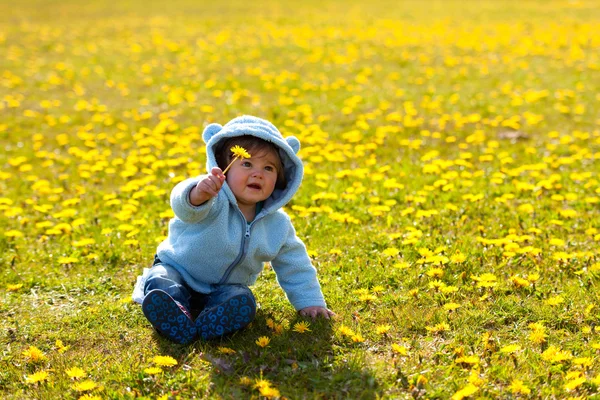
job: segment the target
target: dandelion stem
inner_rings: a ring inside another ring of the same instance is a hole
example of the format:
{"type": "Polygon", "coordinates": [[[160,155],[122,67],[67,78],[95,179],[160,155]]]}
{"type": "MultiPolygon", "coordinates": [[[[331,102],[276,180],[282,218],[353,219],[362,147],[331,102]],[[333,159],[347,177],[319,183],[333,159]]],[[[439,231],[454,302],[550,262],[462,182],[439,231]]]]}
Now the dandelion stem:
{"type": "Polygon", "coordinates": [[[239,157],[237,155],[229,164],[223,172],[224,175],[230,168],[233,164],[239,157]]]}

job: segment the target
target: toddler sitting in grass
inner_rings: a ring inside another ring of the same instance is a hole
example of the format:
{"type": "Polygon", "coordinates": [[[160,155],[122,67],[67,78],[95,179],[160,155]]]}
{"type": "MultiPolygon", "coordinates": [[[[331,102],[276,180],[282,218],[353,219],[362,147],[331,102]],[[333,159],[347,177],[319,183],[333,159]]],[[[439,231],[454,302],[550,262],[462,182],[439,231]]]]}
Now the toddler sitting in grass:
{"type": "Polygon", "coordinates": [[[134,293],[134,300],[141,303],[144,314],[156,330],[174,342],[187,344],[199,337],[206,340],[228,334],[247,326],[255,317],[256,301],[249,287],[255,282],[265,262],[270,262],[289,301],[303,316],[330,318],[334,313],[327,308],[316,274],[302,242],[297,236],[289,217],[281,208],[291,199],[299,187],[303,176],[303,164],[296,154],[301,146],[295,136],[284,139],[275,126],[266,120],[249,116],[234,118],[227,125],[211,124],[202,132],[206,146],[208,175],[188,179],[176,185],[171,194],[171,205],[175,216],[170,222],[168,236],[158,247],[153,266],[138,279],[134,293]],[[190,312],[192,305],[202,310],[194,321],[190,312]],[[247,153],[246,158],[236,157],[240,150],[247,153]],[[223,174],[223,169],[231,163],[231,168],[223,174]]]}

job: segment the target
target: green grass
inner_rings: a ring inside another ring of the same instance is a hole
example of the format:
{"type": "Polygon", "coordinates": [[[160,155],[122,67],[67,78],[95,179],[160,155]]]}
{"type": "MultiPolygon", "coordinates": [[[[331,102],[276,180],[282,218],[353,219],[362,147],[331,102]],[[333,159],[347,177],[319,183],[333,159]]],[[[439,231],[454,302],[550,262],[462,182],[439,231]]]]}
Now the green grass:
{"type": "Polygon", "coordinates": [[[600,12],[593,1],[365,2],[253,2],[202,3],[185,0],[170,2],[45,2],[0,3],[0,256],[0,398],[262,398],[280,395],[286,398],[599,398],[600,331],[598,284],[600,115],[600,43],[596,34],[600,12]],[[204,172],[203,127],[212,122],[224,123],[241,114],[260,115],[301,140],[306,175],[299,193],[286,207],[317,268],[328,306],[339,315],[335,322],[311,321],[310,333],[293,332],[293,325],[301,320],[277,285],[274,271],[266,269],[253,289],[260,305],[255,322],[247,329],[220,340],[178,347],[156,335],[130,296],[137,276],[150,265],[158,242],[167,234],[170,189],[180,180],[204,172]],[[155,376],[148,372],[156,355],[173,357],[178,363],[155,376]],[[27,355],[32,345],[44,354],[37,362],[27,355]],[[66,374],[77,366],[86,376],[75,379],[66,374]],[[265,349],[254,343],[262,335],[271,338],[265,349]],[[48,376],[36,383],[30,381],[40,371],[48,376]],[[280,334],[268,325],[284,325],[280,334]]]}

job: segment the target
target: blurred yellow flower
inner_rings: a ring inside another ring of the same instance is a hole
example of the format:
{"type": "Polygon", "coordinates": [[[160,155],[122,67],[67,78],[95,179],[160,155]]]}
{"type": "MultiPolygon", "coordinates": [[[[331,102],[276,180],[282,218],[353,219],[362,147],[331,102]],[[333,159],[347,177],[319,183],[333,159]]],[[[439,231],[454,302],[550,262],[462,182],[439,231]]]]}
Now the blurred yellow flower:
{"type": "Polygon", "coordinates": [[[28,361],[34,363],[40,362],[46,360],[47,358],[43,352],[38,348],[34,346],[30,346],[29,348],[22,353],[27,359],[28,357],[28,361]]]}
{"type": "Polygon", "coordinates": [[[149,375],[154,375],[162,373],[164,371],[159,367],[150,367],[144,369],[144,372],[149,375]]]}
{"type": "Polygon", "coordinates": [[[48,371],[40,371],[30,375],[26,375],[25,382],[29,384],[34,384],[40,382],[46,381],[48,379],[49,373],[48,371]]]}
{"type": "Polygon", "coordinates": [[[68,376],[73,379],[78,379],[83,377],[87,375],[86,374],[84,370],[78,367],[73,367],[65,371],[68,376]]]}
{"type": "Polygon", "coordinates": [[[310,324],[308,322],[304,321],[299,321],[301,322],[296,323],[293,328],[293,331],[300,333],[310,332],[311,331],[309,328],[310,324]]]}
{"type": "Polygon", "coordinates": [[[87,381],[78,382],[74,384],[73,384],[72,388],[76,391],[80,392],[89,391],[97,388],[98,384],[97,383],[90,380],[85,380],[87,381]]]}
{"type": "Polygon", "coordinates": [[[270,342],[270,338],[269,338],[265,336],[260,336],[255,342],[257,345],[264,348],[264,347],[268,346],[270,342]]]}
{"type": "Polygon", "coordinates": [[[155,356],[152,360],[156,365],[165,367],[169,367],[174,366],[178,364],[177,360],[169,356],[155,356]]]}

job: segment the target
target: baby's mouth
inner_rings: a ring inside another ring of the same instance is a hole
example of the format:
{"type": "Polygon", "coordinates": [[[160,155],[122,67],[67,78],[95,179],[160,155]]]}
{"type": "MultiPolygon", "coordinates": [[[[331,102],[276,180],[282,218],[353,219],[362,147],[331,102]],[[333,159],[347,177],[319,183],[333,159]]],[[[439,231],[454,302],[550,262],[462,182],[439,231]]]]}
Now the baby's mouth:
{"type": "Polygon", "coordinates": [[[250,188],[256,190],[260,190],[261,188],[261,186],[257,184],[248,184],[250,185],[246,185],[250,188]]]}

